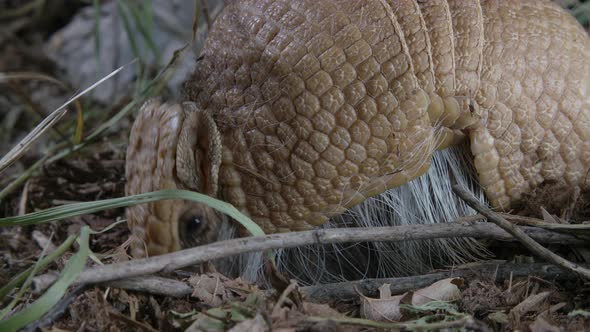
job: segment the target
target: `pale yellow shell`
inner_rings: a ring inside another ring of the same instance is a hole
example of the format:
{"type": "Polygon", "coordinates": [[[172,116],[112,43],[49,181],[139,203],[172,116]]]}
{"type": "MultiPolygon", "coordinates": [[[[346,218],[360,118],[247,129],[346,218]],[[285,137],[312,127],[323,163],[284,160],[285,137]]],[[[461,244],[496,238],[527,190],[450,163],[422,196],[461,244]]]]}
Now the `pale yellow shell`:
{"type": "MultiPolygon", "coordinates": [[[[199,110],[214,120],[221,145],[217,195],[251,216],[267,233],[311,229],[367,198],[414,179],[428,169],[433,151],[469,139],[482,186],[494,207],[507,208],[543,183],[566,187],[588,188],[587,175],[590,165],[590,39],[574,19],[549,1],[459,0],[245,0],[232,2],[215,21],[193,76],[186,82],[186,95],[199,110]]],[[[127,170],[129,194],[172,187],[185,187],[175,174],[175,154],[180,129],[166,121],[171,115],[188,119],[180,108],[168,105],[138,118],[132,132],[127,170]],[[138,137],[161,142],[137,146],[138,137]]],[[[153,227],[148,210],[160,210],[156,204],[149,208],[134,207],[127,213],[137,238],[159,248],[152,253],[178,249],[172,223],[161,213],[153,227]]]]}

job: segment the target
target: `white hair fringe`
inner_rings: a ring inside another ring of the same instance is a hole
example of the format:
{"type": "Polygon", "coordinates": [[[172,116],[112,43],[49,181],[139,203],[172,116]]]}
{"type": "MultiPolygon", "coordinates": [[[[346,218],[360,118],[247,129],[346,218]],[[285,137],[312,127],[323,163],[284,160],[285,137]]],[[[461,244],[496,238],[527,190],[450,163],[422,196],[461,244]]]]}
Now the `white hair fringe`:
{"type": "MultiPolygon", "coordinates": [[[[478,259],[489,255],[484,246],[476,240],[467,238],[455,238],[420,241],[392,242],[373,242],[315,245],[278,250],[276,258],[278,269],[303,284],[313,284],[372,278],[395,277],[423,273],[438,267],[459,264],[478,259]]],[[[369,199],[322,226],[320,228],[369,227],[441,223],[452,222],[458,218],[477,214],[453,193],[452,182],[456,181],[472,192],[480,201],[485,202],[484,190],[479,186],[468,145],[450,148],[434,153],[430,169],[422,176],[406,184],[369,199]]],[[[251,253],[223,261],[219,266],[221,272],[240,275],[244,280],[264,282],[262,253],[251,253]]],[[[235,230],[226,233],[226,238],[232,238],[237,235],[235,230]]]]}

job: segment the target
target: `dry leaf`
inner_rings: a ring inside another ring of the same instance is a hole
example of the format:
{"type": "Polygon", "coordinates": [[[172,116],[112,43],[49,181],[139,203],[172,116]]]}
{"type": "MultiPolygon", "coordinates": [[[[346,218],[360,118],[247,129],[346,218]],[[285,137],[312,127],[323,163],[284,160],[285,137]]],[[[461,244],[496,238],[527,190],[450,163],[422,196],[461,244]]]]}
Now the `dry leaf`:
{"type": "Polygon", "coordinates": [[[379,288],[380,296],[378,299],[371,298],[361,295],[361,316],[368,319],[379,321],[400,321],[404,316],[399,304],[423,305],[433,301],[454,301],[460,299],[461,295],[459,288],[463,283],[463,279],[459,278],[449,278],[438,281],[427,287],[413,292],[408,292],[401,295],[391,296],[390,284],[384,284],[379,288]]]}
{"type": "Polygon", "coordinates": [[[543,219],[545,222],[553,224],[558,224],[561,223],[557,221],[555,217],[548,212],[545,208],[541,207],[541,211],[543,219]]]}
{"type": "Polygon", "coordinates": [[[541,315],[546,314],[552,314],[558,311],[567,306],[567,303],[565,302],[561,302],[551,306],[548,310],[544,311],[541,315]]]}
{"type": "Polygon", "coordinates": [[[129,293],[124,290],[119,290],[117,293],[117,299],[122,302],[128,304],[129,308],[129,316],[131,320],[135,321],[137,316],[137,314],[139,311],[139,300],[136,296],[131,293],[129,293]]]}
{"type": "Polygon", "coordinates": [[[361,297],[361,316],[367,319],[378,321],[400,321],[403,316],[401,312],[400,305],[407,295],[406,293],[405,295],[400,295],[384,300],[365,297],[361,297]]]}
{"type": "Polygon", "coordinates": [[[532,324],[529,325],[531,332],[560,332],[563,330],[562,329],[558,327],[551,324],[544,319],[542,315],[539,315],[532,324]]]}
{"type": "Polygon", "coordinates": [[[498,323],[502,325],[507,325],[509,322],[508,316],[506,313],[502,312],[493,312],[488,315],[488,319],[489,319],[494,322],[498,323]]]}
{"type": "Polygon", "coordinates": [[[229,330],[227,332],[262,332],[271,331],[268,325],[264,319],[259,313],[252,319],[246,320],[239,323],[229,330]]]}
{"type": "Polygon", "coordinates": [[[56,327],[53,327],[49,328],[41,328],[41,331],[44,332],[70,332],[73,330],[67,330],[56,327]]]}
{"type": "Polygon", "coordinates": [[[400,308],[400,304],[404,303],[405,304],[409,303],[413,293],[405,293],[401,295],[391,296],[390,284],[384,284],[379,288],[380,294],[380,298],[378,299],[366,297],[361,294],[361,316],[365,318],[377,321],[398,321],[402,319],[403,315],[400,308]]]}
{"type": "Polygon", "coordinates": [[[231,295],[226,289],[224,283],[229,279],[218,273],[214,273],[212,274],[194,275],[189,279],[189,283],[193,288],[193,292],[190,296],[197,298],[207,305],[215,307],[219,306],[226,302],[233,297],[231,295]]]}
{"type": "Polygon", "coordinates": [[[541,304],[549,297],[551,293],[550,291],[546,291],[530,296],[521,302],[512,309],[509,313],[514,322],[520,321],[521,317],[525,314],[532,311],[536,311],[537,312],[546,309],[541,307],[541,304]]]}
{"type": "Polygon", "coordinates": [[[257,286],[244,280],[240,278],[224,281],[225,287],[233,292],[239,296],[245,297],[252,293],[256,293],[260,291],[257,286]]]}
{"type": "Polygon", "coordinates": [[[384,284],[378,288],[380,296],[380,299],[389,299],[392,297],[391,293],[391,289],[390,284],[384,284]]]}
{"type": "Polygon", "coordinates": [[[303,302],[303,309],[305,313],[312,316],[316,316],[328,318],[342,317],[343,315],[339,312],[328,305],[324,304],[320,304],[308,302],[303,302]]]}
{"type": "Polygon", "coordinates": [[[184,332],[197,332],[208,331],[212,332],[219,331],[225,331],[226,329],[225,319],[227,316],[227,312],[220,308],[213,308],[206,311],[206,313],[198,313],[195,320],[184,332]]]}
{"type": "Polygon", "coordinates": [[[427,287],[414,292],[412,299],[412,305],[420,306],[433,301],[443,301],[448,302],[457,300],[461,298],[461,292],[459,288],[463,283],[463,279],[459,278],[449,278],[438,281],[427,287]]]}

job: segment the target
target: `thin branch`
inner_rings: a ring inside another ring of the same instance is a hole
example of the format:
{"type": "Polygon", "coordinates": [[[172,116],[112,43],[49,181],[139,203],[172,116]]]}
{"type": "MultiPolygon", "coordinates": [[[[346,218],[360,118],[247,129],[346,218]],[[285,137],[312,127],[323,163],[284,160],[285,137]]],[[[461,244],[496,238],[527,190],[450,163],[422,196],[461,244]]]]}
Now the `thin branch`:
{"type": "MultiPolygon", "coordinates": [[[[331,321],[343,324],[364,327],[370,327],[379,329],[390,330],[427,331],[450,330],[452,329],[465,328],[469,326],[475,326],[478,324],[470,315],[466,315],[451,321],[443,321],[430,323],[424,322],[413,323],[399,322],[388,322],[374,321],[362,318],[346,317],[329,317],[331,318],[310,316],[305,319],[308,322],[317,323],[327,321],[331,321]]],[[[474,328],[466,330],[480,330],[474,328]]]]}
{"type": "Polygon", "coordinates": [[[533,239],[522,229],[512,224],[477,200],[473,195],[458,184],[453,185],[453,189],[457,195],[463,199],[466,203],[478,212],[485,216],[490,221],[497,225],[520,241],[525,247],[535,254],[547,261],[572,271],[587,279],[590,279],[590,270],[571,262],[552,252],[541,245],[533,239]]]}
{"type": "MultiPolygon", "coordinates": [[[[495,282],[499,282],[513,278],[536,276],[545,280],[570,280],[578,278],[566,270],[554,265],[542,263],[526,264],[517,264],[493,261],[465,265],[449,270],[408,277],[369,279],[301,287],[299,289],[300,293],[304,295],[306,299],[313,302],[348,301],[358,297],[358,290],[369,297],[377,294],[379,288],[384,284],[389,284],[392,294],[400,294],[428,286],[437,281],[448,278],[457,277],[468,279],[476,277],[490,279],[495,282]]],[[[143,276],[113,281],[102,284],[104,286],[164,296],[169,296],[180,298],[192,294],[193,288],[185,282],[170,278],[155,276],[143,276]]]]}
{"type": "MultiPolygon", "coordinates": [[[[487,223],[464,224],[444,223],[446,224],[410,225],[387,227],[324,229],[309,231],[275,234],[222,241],[158,256],[89,268],[82,272],[78,278],[77,283],[91,284],[176,270],[184,267],[197,265],[209,261],[251,252],[259,252],[269,250],[295,247],[314,244],[321,244],[372,241],[385,241],[398,242],[414,240],[422,240],[463,237],[509,241],[513,240],[511,236],[493,224],[487,223]]],[[[526,227],[521,227],[522,231],[541,241],[551,243],[585,244],[574,236],[526,227]]]]}
{"type": "Polygon", "coordinates": [[[344,301],[358,298],[358,291],[367,296],[376,296],[380,287],[384,284],[390,284],[391,293],[394,295],[429,286],[435,282],[446,278],[457,277],[466,279],[478,277],[491,279],[496,282],[503,281],[512,278],[525,277],[533,275],[550,280],[569,280],[578,278],[566,270],[554,265],[541,263],[527,264],[518,264],[499,262],[481,262],[483,263],[468,264],[455,269],[416,276],[392,278],[368,279],[304,287],[300,289],[307,299],[316,302],[328,302],[334,300],[344,301]]]}
{"type": "Polygon", "coordinates": [[[105,286],[148,293],[156,295],[170,296],[178,298],[192,294],[193,288],[184,282],[173,279],[154,276],[140,276],[142,277],[137,277],[119,280],[108,282],[105,286]]]}

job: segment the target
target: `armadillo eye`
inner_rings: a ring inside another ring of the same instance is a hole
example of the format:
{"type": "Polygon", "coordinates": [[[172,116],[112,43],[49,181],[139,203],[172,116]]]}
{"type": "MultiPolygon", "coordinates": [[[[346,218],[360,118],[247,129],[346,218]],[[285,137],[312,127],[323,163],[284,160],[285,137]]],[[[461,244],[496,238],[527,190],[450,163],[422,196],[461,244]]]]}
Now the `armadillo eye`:
{"type": "Polygon", "coordinates": [[[189,233],[195,233],[199,232],[199,231],[202,226],[202,224],[201,217],[197,216],[196,216],[191,219],[190,218],[187,222],[186,228],[189,233]]]}
{"type": "Polygon", "coordinates": [[[182,242],[182,246],[185,248],[200,245],[201,239],[205,230],[205,220],[201,214],[198,214],[191,211],[187,211],[187,213],[183,214],[179,219],[179,231],[179,235],[182,242]]]}

